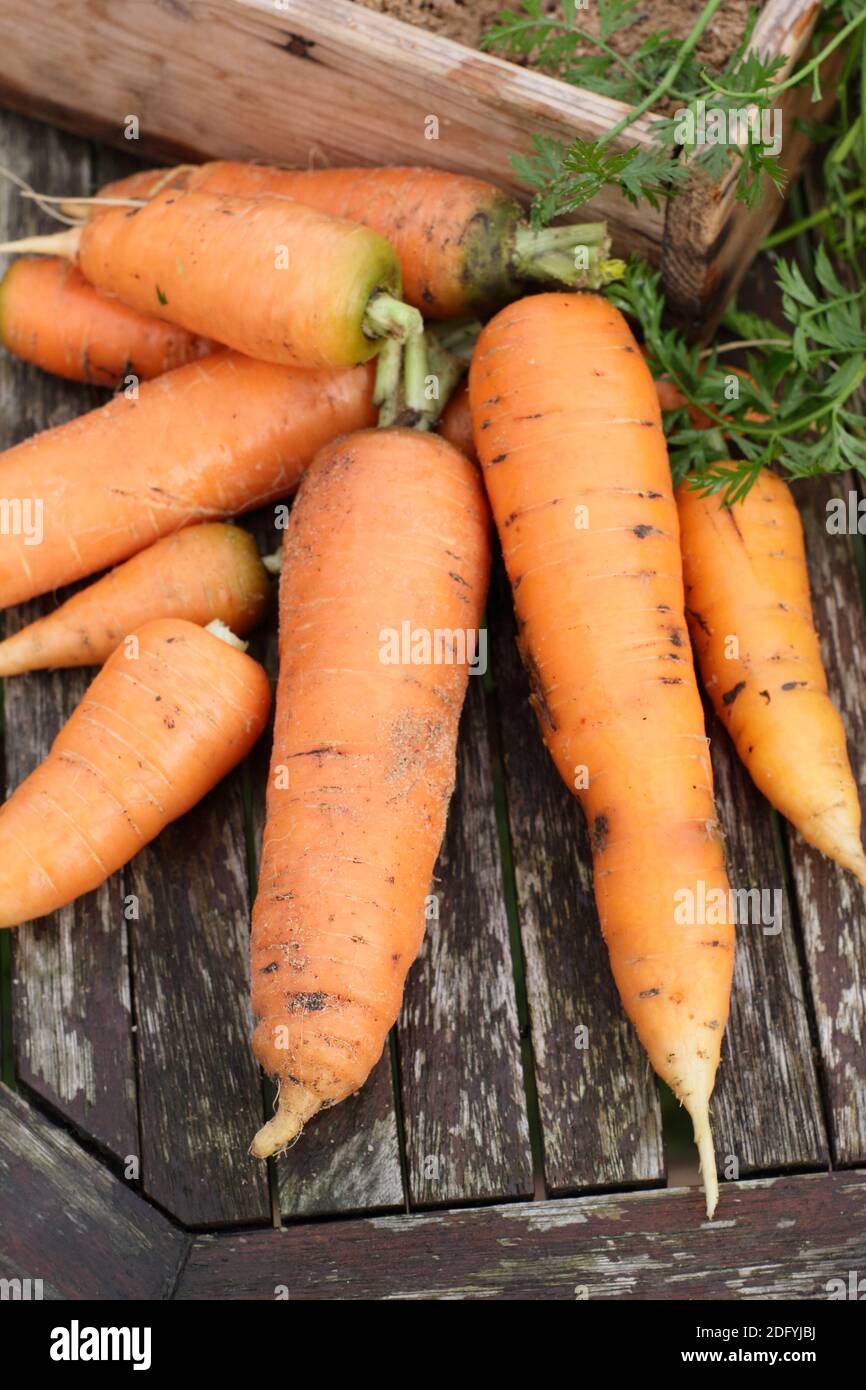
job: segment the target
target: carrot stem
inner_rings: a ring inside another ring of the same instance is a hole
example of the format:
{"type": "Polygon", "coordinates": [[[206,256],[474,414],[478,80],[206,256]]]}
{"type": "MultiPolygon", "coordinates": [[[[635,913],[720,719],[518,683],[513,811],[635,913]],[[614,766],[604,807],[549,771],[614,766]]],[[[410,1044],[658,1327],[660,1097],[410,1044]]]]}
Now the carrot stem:
{"type": "Polygon", "coordinates": [[[403,349],[403,382],[406,405],[409,410],[423,413],[428,403],[425,391],[428,373],[427,358],[427,345],[424,332],[409,334],[403,349]]]}
{"type": "Polygon", "coordinates": [[[367,303],[361,329],[368,339],[393,338],[403,342],[413,333],[419,334],[423,332],[423,320],[419,311],[415,308],[381,290],[375,290],[367,303]]]}
{"type": "Polygon", "coordinates": [[[624,269],[622,261],[607,259],[610,243],[605,222],[540,229],[522,227],[517,230],[512,258],[515,273],[521,278],[555,283],[576,288],[598,289],[613,279],[620,278],[624,269]]]}
{"type": "Polygon", "coordinates": [[[377,367],[372,398],[375,405],[383,406],[386,401],[396,399],[399,388],[402,359],[400,345],[396,339],[387,339],[380,350],[377,360],[377,367]]]}

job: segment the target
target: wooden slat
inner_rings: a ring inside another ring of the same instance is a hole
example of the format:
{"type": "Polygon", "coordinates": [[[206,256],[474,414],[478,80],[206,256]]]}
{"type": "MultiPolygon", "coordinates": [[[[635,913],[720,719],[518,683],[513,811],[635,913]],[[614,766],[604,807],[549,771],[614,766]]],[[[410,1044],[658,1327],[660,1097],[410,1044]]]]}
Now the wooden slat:
{"type": "Polygon", "coordinates": [[[290,1300],[326,1299],[615,1300],[827,1300],[829,1279],[848,1281],[848,1270],[863,1270],[866,1250],[866,1172],[795,1176],[744,1183],[725,1191],[716,1221],[705,1222],[698,1194],[683,1189],[482,1208],[294,1228],[286,1232],[196,1239],[177,1288],[179,1299],[273,1299],[277,1288],[287,1289],[290,1300]]]}
{"type": "MultiPolygon", "coordinates": [[[[126,935],[122,909],[122,882],[118,878],[37,926],[17,929],[13,944],[13,996],[15,1052],[19,1077],[85,1132],[121,1158],[138,1150],[126,935]]],[[[82,671],[17,677],[5,680],[6,758],[6,792],[18,784],[46,754],[54,737],[85,691],[90,674],[82,671]]],[[[99,403],[98,393],[49,377],[3,354],[0,360],[0,447],[6,448],[42,428],[65,421],[99,403]]],[[[90,180],[89,148],[82,142],[0,112],[0,161],[39,188],[56,178],[72,191],[88,191],[90,180]]],[[[5,181],[0,190],[0,225],[4,238],[43,230],[45,219],[5,181]]],[[[9,633],[52,608],[63,594],[28,603],[4,614],[9,633]]]]}
{"type": "MultiPolygon", "coordinates": [[[[319,1216],[402,1208],[404,1201],[397,1123],[388,1047],[363,1089],[338,1106],[316,1117],[290,1151],[276,1159],[281,1209],[285,1216],[319,1216]]],[[[270,725],[250,759],[250,785],[254,857],[258,863],[265,816],[265,799],[271,748],[270,725]]],[[[276,612],[262,629],[252,637],[250,652],[264,664],[275,684],[278,670],[276,612]]],[[[283,534],[275,529],[273,508],[244,518],[242,524],[256,535],[262,554],[278,550],[283,534]]]]}
{"type": "Polygon", "coordinates": [[[506,786],[540,1110],[543,1128],[546,1179],[551,1192],[661,1181],[664,1171],[658,1098],[649,1063],[622,1009],[612,978],[592,895],[591,856],[582,812],[563,784],[544,746],[528,701],[528,686],[515,645],[510,595],[503,570],[498,565],[490,601],[494,679],[501,720],[506,786]]]}
{"type": "MultiPolygon", "coordinates": [[[[787,831],[815,1009],[834,1160],[838,1164],[862,1163],[866,1157],[866,1025],[863,1020],[866,997],[866,893],[852,876],[819,854],[791,829],[787,831]]],[[[795,493],[804,525],[814,613],[830,690],[847,730],[852,769],[861,791],[861,804],[866,813],[866,628],[854,547],[863,547],[859,538],[827,534],[827,501],[832,497],[847,497],[856,485],[848,474],[833,479],[797,484],[795,493]]],[[[808,778],[808,767],[800,770],[808,778]]]]}
{"type": "MultiPolygon", "coordinates": [[[[141,121],[137,149],[159,159],[215,157],[253,159],[291,164],[430,164],[463,171],[514,187],[509,153],[529,151],[533,130],[570,142],[575,136],[594,139],[618,120],[626,108],[618,103],[341,0],[194,0],[156,5],[150,0],[114,0],[108,10],[100,0],[66,0],[52,6],[50,25],[27,7],[0,7],[0,42],[4,56],[0,97],[6,105],[113,143],[124,143],[124,119],[133,114],[141,121]],[[440,121],[438,139],[428,138],[430,115],[440,121]]],[[[618,239],[617,251],[635,250],[659,260],[663,215],[660,210],[632,207],[617,191],[607,190],[591,206],[591,216],[608,216],[618,239]]],[[[648,117],[631,127],[623,145],[651,143],[648,117]]]]}
{"type": "Polygon", "coordinates": [[[761,924],[739,924],[730,1014],[712,1106],[713,1126],[720,1177],[735,1176],[794,1167],[823,1166],[828,1162],[827,1140],[798,950],[798,926],[787,895],[785,875],[770,808],[756,789],[720,723],[707,707],[719,818],[725,832],[729,881],[734,889],[758,889],[781,894],[780,932],[766,934],[761,924]]]}
{"type": "Polygon", "coordinates": [[[0,1278],[42,1280],[44,1299],[155,1300],[170,1297],[190,1240],[80,1147],[64,1130],[54,1125],[22,1099],[0,1085],[0,1278]]]}
{"type": "Polygon", "coordinates": [[[495,813],[483,681],[471,676],[458,749],[458,776],[445,839],[431,891],[438,915],[428,920],[423,951],[409,975],[398,1031],[410,1202],[419,1205],[530,1195],[533,1187],[532,1159],[521,1063],[516,1004],[495,813]]]}

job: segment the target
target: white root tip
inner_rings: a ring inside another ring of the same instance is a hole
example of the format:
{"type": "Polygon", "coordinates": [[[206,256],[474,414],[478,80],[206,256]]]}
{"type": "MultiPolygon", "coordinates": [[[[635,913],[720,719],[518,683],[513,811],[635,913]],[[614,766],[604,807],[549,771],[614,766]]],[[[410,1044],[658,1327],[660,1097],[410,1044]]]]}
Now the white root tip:
{"type": "Polygon", "coordinates": [[[219,619],[215,619],[206,625],[205,630],[230,646],[243,652],[247,651],[249,643],[240,638],[224,623],[219,619]]]}
{"type": "Polygon", "coordinates": [[[707,1219],[712,1220],[718,1203],[719,1191],[714,1146],[710,1125],[708,1109],[705,1107],[702,1114],[692,1115],[695,1141],[698,1151],[706,1201],[707,1219]]]}
{"type": "Polygon", "coordinates": [[[301,1133],[305,1122],[321,1109],[321,1102],[316,1095],[300,1083],[284,1082],[280,1088],[276,1114],[256,1134],[248,1151],[254,1158],[265,1159],[284,1151],[301,1133]]]}
{"type": "Polygon", "coordinates": [[[263,566],[270,574],[278,576],[281,572],[282,560],[282,551],[278,550],[274,552],[261,557],[263,566]]]}

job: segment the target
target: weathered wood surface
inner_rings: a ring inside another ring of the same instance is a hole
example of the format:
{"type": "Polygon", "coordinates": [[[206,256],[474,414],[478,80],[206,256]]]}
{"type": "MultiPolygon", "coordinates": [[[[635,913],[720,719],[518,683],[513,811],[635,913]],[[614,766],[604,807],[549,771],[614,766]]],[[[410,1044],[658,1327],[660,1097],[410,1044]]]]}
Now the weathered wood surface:
{"type": "Polygon", "coordinates": [[[403,1007],[397,1026],[410,1203],[415,1206],[531,1195],[533,1188],[532,1158],[521,1065],[516,1002],[498,839],[482,676],[472,676],[461,726],[457,783],[449,814],[446,836],[431,890],[439,915],[428,921],[423,951],[408,977],[403,1007]]]}
{"type": "Polygon", "coordinates": [[[311,1299],[662,1300],[826,1300],[830,1279],[848,1280],[848,1270],[863,1270],[866,1257],[866,1173],[845,1172],[754,1181],[723,1188],[717,1220],[705,1222],[698,1194],[683,1189],[461,1210],[290,1228],[282,1232],[197,1238],[176,1289],[179,1299],[272,1299],[284,1290],[292,1302],[311,1299]]]}
{"type": "MultiPolygon", "coordinates": [[[[796,886],[828,1106],[834,1162],[841,1165],[866,1162],[866,893],[853,877],[808,846],[792,828],[785,829],[796,886]]],[[[828,535],[826,502],[833,497],[847,498],[856,487],[851,475],[797,485],[796,495],[804,525],[815,618],[831,694],[840,711],[847,732],[852,767],[861,792],[861,804],[866,812],[866,627],[856,557],[864,548],[860,536],[828,535]]]]}
{"type": "Polygon", "coordinates": [[[45,1299],[157,1300],[170,1297],[190,1240],[81,1147],[72,1137],[6,1088],[0,1085],[0,1278],[42,1280],[45,1299]]]}
{"type": "Polygon", "coordinates": [[[712,1106],[713,1124],[719,1170],[729,1176],[794,1167],[827,1166],[828,1148],[798,950],[798,924],[787,892],[785,864],[780,854],[772,810],[755,787],[722,726],[707,705],[707,727],[710,738],[719,817],[725,833],[729,881],[734,890],[760,890],[763,920],[737,923],[735,965],[730,1014],[712,1106]]]}
{"type": "Polygon", "coordinates": [[[490,605],[494,678],[501,721],[507,798],[531,1024],[531,1036],[543,1133],[545,1178],[551,1192],[662,1181],[664,1168],[658,1095],[649,1063],[621,1006],[611,974],[594,904],[588,838],[581,809],[565,788],[545,748],[528,701],[528,686],[517,651],[510,595],[502,566],[497,565],[490,605]]]}
{"type": "MultiPolygon", "coordinates": [[[[14,1037],[18,1076],[88,1135],[120,1157],[138,1152],[126,931],[122,907],[122,878],[116,879],[36,926],[18,928],[12,942],[14,1037]]],[[[11,791],[39,762],[88,685],[87,671],[36,674],[4,680],[6,792],[11,791]]],[[[5,354],[0,359],[0,448],[6,448],[45,427],[61,423],[99,403],[99,393],[49,377],[5,354]]],[[[72,190],[88,191],[90,180],[89,147],[81,141],[5,114],[0,125],[0,161],[39,188],[55,176],[72,190]]],[[[4,238],[41,230],[45,221],[5,180],[0,188],[0,224],[4,238]]],[[[4,613],[5,630],[10,633],[54,607],[60,596],[47,596],[4,613]]]]}
{"type": "MultiPolygon", "coordinates": [[[[338,1106],[317,1116],[291,1150],[275,1159],[280,1208],[285,1217],[330,1215],[403,1208],[404,1194],[389,1047],[362,1090],[338,1106]]],[[[249,760],[252,854],[255,874],[260,857],[271,746],[272,721],[249,760]]],[[[275,685],[278,669],[276,612],[264,627],[251,638],[250,653],[262,662],[275,685]]],[[[273,553],[281,544],[282,532],[275,527],[273,508],[245,517],[241,523],[255,534],[262,554],[273,553]]]]}

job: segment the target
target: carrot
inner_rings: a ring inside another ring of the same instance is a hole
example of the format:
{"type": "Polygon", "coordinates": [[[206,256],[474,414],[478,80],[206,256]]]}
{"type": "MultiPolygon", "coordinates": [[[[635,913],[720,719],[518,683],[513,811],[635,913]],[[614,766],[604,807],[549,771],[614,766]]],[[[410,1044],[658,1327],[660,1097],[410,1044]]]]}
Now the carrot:
{"type": "Polygon", "coordinates": [[[830,697],[813,620],[801,522],[791,491],[782,479],[764,469],[743,501],[724,507],[718,495],[702,496],[685,479],[678,490],[688,620],[703,680],[715,708],[758,788],[813,846],[855,874],[866,886],[866,862],[861,841],[861,814],[857,787],[850,767],[843,724],[830,697]]]}
{"type": "Polygon", "coordinates": [[[141,387],[138,400],[119,396],[86,415],[38,435],[0,455],[0,607],[16,603],[114,565],[191,522],[228,517],[284,498],[295,489],[303,470],[318,449],[339,434],[374,423],[372,365],[345,371],[308,371],[262,363],[225,351],[175,370],[141,387]]]}
{"type": "Polygon", "coordinates": [[[130,375],[143,382],[214,351],[217,345],[152,316],[140,314],[117,299],[96,291],[76,268],[60,258],[21,257],[11,265],[0,283],[0,341],[12,354],[44,370],[74,381],[116,388],[130,375]]]}
{"type": "Polygon", "coordinates": [[[273,196],[257,199],[218,197],[207,193],[163,191],[139,206],[106,208],[99,217],[56,234],[3,244],[0,249],[58,255],[75,262],[91,285],[116,296],[141,314],[153,315],[263,361],[308,367],[346,367],[368,361],[388,337],[419,336],[423,327],[420,313],[399,301],[401,278],[398,257],[384,238],[368,228],[323,214],[295,201],[273,196]]]}
{"type": "Polygon", "coordinates": [[[145,624],[127,643],[112,654],[57,737],[46,759],[23,781],[0,810],[0,926],[8,927],[46,915],[100,885],[171,822],[193,806],[249,752],[267,721],[271,696],[266,674],[256,662],[206,630],[182,620],[164,619],[145,624]]]}
{"type": "Polygon", "coordinates": [[[655,1068],[686,1107],[694,1123],[710,1216],[716,1205],[718,1188],[708,1110],[728,1011],[734,948],[733,927],[681,919],[701,915],[698,904],[711,901],[727,920],[731,917],[722,843],[713,801],[711,764],[685,622],[677,517],[654,383],[621,314],[596,296],[546,294],[511,305],[490,322],[481,335],[469,373],[473,430],[513,592],[522,652],[543,737],[569,790],[576,789],[589,823],[599,915],[619,993],[655,1068]]]}
{"type": "Polygon", "coordinates": [[[473,461],[478,461],[472,431],[472,422],[468,390],[465,385],[461,385],[450,399],[443,413],[439,428],[440,434],[473,461]]]}
{"type": "Polygon", "coordinates": [[[606,260],[610,245],[604,222],[534,231],[527,225],[521,206],[495,186],[465,175],[429,168],[353,168],[310,170],[286,170],[228,161],[168,170],[143,171],[103,188],[102,196],[148,198],[157,190],[197,189],[208,193],[249,197],[276,194],[296,199],[324,213],[364,224],[382,234],[396,250],[402,269],[405,299],[430,318],[443,319],[490,311],[520,294],[526,280],[596,287],[622,274],[623,263],[606,260]]]}
{"type": "Polygon", "coordinates": [[[252,917],[252,1003],[257,1023],[253,1048],[263,1068],[280,1081],[279,1110],[257,1135],[251,1152],[264,1158],[290,1143],[310,1116],[357,1091],[375,1064],[400,1008],[404,979],[422,941],[425,906],[454,779],[457,727],[467,682],[466,651],[482,615],[489,569],[489,516],[477,469],[438,436],[396,429],[356,433],[323,449],[306,475],[286,530],[280,590],[280,663],[273,748],[259,886],[252,917]]]}
{"type": "Polygon", "coordinates": [[[41,669],[102,664],[126,636],[147,621],[162,617],[179,617],[204,626],[216,618],[242,637],[262,620],[272,597],[270,578],[250,533],[227,523],[206,523],[189,527],[148,547],[47,615],[0,642],[0,677],[41,669]]]}

